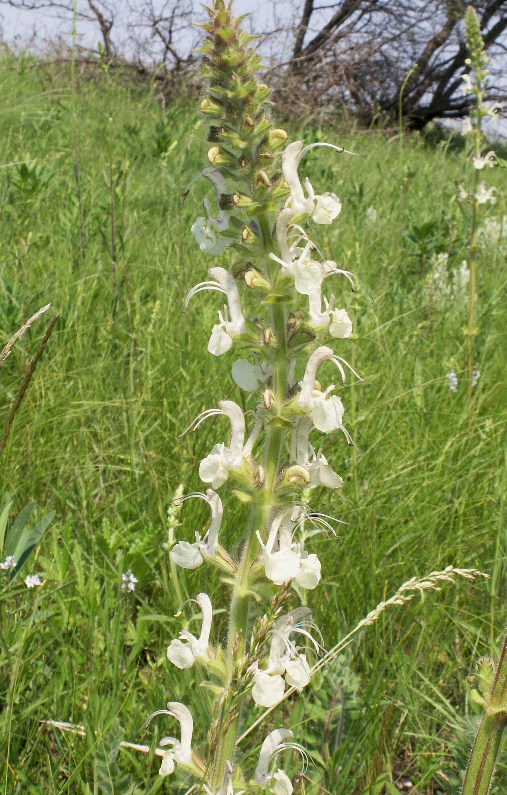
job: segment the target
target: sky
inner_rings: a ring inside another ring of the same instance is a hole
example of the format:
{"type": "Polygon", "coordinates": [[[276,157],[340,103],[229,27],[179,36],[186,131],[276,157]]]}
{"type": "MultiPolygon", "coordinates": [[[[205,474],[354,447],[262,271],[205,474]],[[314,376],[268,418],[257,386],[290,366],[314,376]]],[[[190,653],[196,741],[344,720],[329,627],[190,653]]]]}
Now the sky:
{"type": "MultiPolygon", "coordinates": [[[[18,49],[29,44],[37,49],[44,49],[48,42],[60,38],[70,41],[71,31],[71,19],[62,20],[54,9],[25,10],[12,8],[7,5],[0,4],[0,29],[4,40],[9,44],[14,44],[18,49]]],[[[297,0],[235,0],[233,5],[235,14],[251,14],[249,23],[256,31],[286,27],[288,22],[292,20],[294,7],[299,8],[302,4],[297,0]]],[[[77,26],[78,40],[83,47],[94,49],[100,36],[97,26],[79,19],[77,26]]],[[[113,33],[113,40],[120,41],[125,34],[125,29],[122,20],[128,19],[128,6],[126,0],[113,0],[116,18],[113,33]]],[[[202,3],[196,0],[192,3],[197,16],[202,3]]],[[[159,1],[155,0],[155,5],[162,5],[159,1]]]]}

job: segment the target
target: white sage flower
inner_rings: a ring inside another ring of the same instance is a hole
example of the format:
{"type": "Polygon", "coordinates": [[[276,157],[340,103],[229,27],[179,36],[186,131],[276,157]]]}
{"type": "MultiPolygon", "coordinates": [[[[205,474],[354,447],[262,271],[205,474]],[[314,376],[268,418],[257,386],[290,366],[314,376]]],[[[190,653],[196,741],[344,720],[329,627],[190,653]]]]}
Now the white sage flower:
{"type": "Polygon", "coordinates": [[[205,253],[211,255],[219,255],[223,253],[226,248],[230,245],[232,241],[222,236],[218,230],[214,219],[209,217],[199,216],[190,229],[201,250],[205,253]]]}
{"type": "Polygon", "coordinates": [[[325,143],[316,143],[306,146],[300,141],[294,141],[287,146],[282,155],[282,172],[285,182],[289,185],[290,195],[286,203],[286,207],[291,210],[294,218],[302,216],[310,216],[315,223],[322,224],[329,224],[337,217],[341,210],[341,204],[336,194],[328,192],[320,195],[316,195],[311,184],[306,177],[305,182],[305,189],[303,189],[298,173],[298,169],[302,158],[310,149],[320,146],[325,146],[340,152],[346,152],[343,148],[325,143]]]}
{"type": "Polygon", "coordinates": [[[299,744],[289,741],[293,736],[292,730],[284,729],[275,729],[268,734],[262,745],[258,763],[254,773],[256,783],[265,787],[274,795],[292,795],[293,791],[292,783],[284,771],[276,766],[275,761],[279,754],[288,749],[298,751],[303,758],[306,769],[307,759],[307,753],[299,744]]]}
{"type": "Polygon", "coordinates": [[[465,96],[471,93],[474,87],[471,79],[470,74],[466,73],[461,76],[461,78],[463,81],[462,92],[464,96],[465,96]]]}
{"type": "Polygon", "coordinates": [[[199,593],[194,601],[200,606],[202,613],[202,619],[201,632],[198,638],[187,630],[183,630],[180,634],[179,639],[172,640],[167,650],[167,657],[177,668],[184,669],[192,667],[197,658],[206,661],[209,659],[209,640],[212,622],[212,606],[209,596],[205,593],[199,593]]]}
{"type": "Polygon", "coordinates": [[[245,319],[242,312],[240,295],[237,283],[233,276],[226,269],[219,267],[212,267],[207,272],[212,278],[196,285],[190,290],[185,300],[184,309],[186,310],[192,297],[203,291],[214,291],[223,293],[227,299],[227,306],[224,306],[223,312],[219,311],[219,322],[213,326],[208,346],[208,352],[218,357],[232,348],[234,338],[245,331],[245,319]]]}
{"type": "Polygon", "coordinates": [[[256,662],[252,668],[254,682],[251,693],[256,704],[265,708],[271,707],[278,703],[283,697],[285,690],[285,681],[281,675],[271,674],[267,671],[260,670],[256,662]]]}
{"type": "Polygon", "coordinates": [[[219,401],[219,409],[212,409],[204,412],[196,418],[188,430],[194,430],[206,419],[212,416],[223,415],[229,418],[231,425],[231,434],[229,447],[222,443],[216,444],[212,449],[211,453],[202,460],[199,469],[199,476],[203,482],[210,483],[213,489],[218,488],[225,483],[229,475],[229,471],[239,468],[243,459],[244,441],[246,429],[244,416],[240,407],[232,401],[219,401]]]}
{"type": "Polygon", "coordinates": [[[333,489],[341,488],[343,485],[343,479],[332,469],[323,453],[320,450],[317,454],[312,446],[310,446],[312,457],[306,465],[311,477],[309,487],[314,488],[322,486],[333,489]]]}
{"type": "Polygon", "coordinates": [[[476,170],[481,170],[485,167],[494,167],[496,159],[496,155],[494,151],[489,151],[486,155],[473,158],[473,165],[476,170]]]}
{"type": "Polygon", "coordinates": [[[262,551],[262,558],[266,577],[277,585],[281,585],[292,580],[301,587],[305,589],[314,589],[321,579],[321,563],[316,555],[307,553],[302,542],[295,542],[293,538],[302,512],[296,505],[288,509],[283,509],[274,517],[266,544],[264,544],[258,530],[256,534],[262,551]]]}
{"type": "Polygon", "coordinates": [[[355,376],[362,380],[349,364],[341,357],[335,355],[331,348],[322,345],[310,355],[302,382],[300,382],[301,390],[298,401],[298,406],[310,416],[316,429],[326,433],[340,428],[350,443],[350,438],[342,423],[344,408],[340,398],[332,394],[335,385],[329,386],[324,392],[315,387],[316,374],[321,364],[327,360],[331,361],[338,369],[342,377],[343,384],[345,381],[345,373],[343,365],[347,366],[355,376]]]}
{"type": "MultiPolygon", "coordinates": [[[[224,237],[221,233],[228,229],[230,213],[219,209],[218,215],[214,216],[208,199],[206,197],[204,204],[208,217],[200,216],[193,224],[191,230],[200,248],[204,253],[212,255],[220,255],[234,241],[230,238],[224,237]]],[[[226,181],[217,169],[207,167],[192,179],[185,193],[187,193],[195,181],[202,176],[211,181],[215,188],[217,198],[219,202],[220,196],[228,192],[226,181]]]]}
{"type": "Polygon", "coordinates": [[[489,203],[494,204],[496,203],[496,198],[494,195],[497,189],[493,188],[488,188],[484,183],[480,183],[477,188],[475,195],[475,198],[478,203],[481,204],[489,203]]]}
{"type": "Polygon", "coordinates": [[[207,489],[206,493],[194,492],[180,499],[180,503],[190,498],[195,497],[205,500],[211,508],[211,522],[202,540],[199,533],[195,532],[196,541],[192,543],[181,541],[174,545],[170,552],[170,557],[176,565],[188,569],[196,569],[202,564],[204,559],[214,558],[217,552],[218,538],[223,516],[223,506],[219,495],[212,489],[207,489]]]}
{"type": "Polygon", "coordinates": [[[192,758],[192,750],[191,746],[193,730],[193,721],[191,713],[185,705],[179,702],[168,702],[166,710],[158,710],[151,715],[146,723],[148,723],[155,717],[163,714],[176,718],[180,724],[181,740],[179,741],[172,737],[164,737],[160,742],[161,747],[170,747],[164,754],[159,772],[160,776],[164,777],[173,773],[176,765],[189,766],[192,758]]]}
{"type": "Polygon", "coordinates": [[[317,654],[322,648],[310,633],[308,628],[312,628],[318,632],[318,628],[310,621],[311,609],[304,607],[300,607],[279,618],[274,624],[271,635],[271,645],[266,672],[274,676],[283,676],[287,685],[300,691],[310,683],[311,671],[305,653],[301,653],[298,646],[291,639],[291,634],[301,634],[310,640],[317,654]]]}

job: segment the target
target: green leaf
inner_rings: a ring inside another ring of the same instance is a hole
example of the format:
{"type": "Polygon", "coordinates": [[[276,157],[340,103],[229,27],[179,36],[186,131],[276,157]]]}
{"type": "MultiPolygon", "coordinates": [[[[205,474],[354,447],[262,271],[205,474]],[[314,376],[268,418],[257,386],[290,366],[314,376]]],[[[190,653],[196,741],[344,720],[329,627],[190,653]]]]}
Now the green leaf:
{"type": "MultiPolygon", "coordinates": [[[[0,509],[0,551],[3,550],[4,543],[7,524],[11,507],[12,507],[12,499],[9,493],[6,493],[0,509]]],[[[5,559],[6,555],[2,555],[2,559],[5,559]]]]}
{"type": "Polygon", "coordinates": [[[18,572],[41,539],[45,531],[54,517],[55,512],[51,511],[36,523],[32,530],[27,525],[29,517],[36,505],[34,500],[25,506],[18,515],[7,532],[5,542],[5,556],[13,555],[17,564],[10,574],[11,579],[18,572]]]}

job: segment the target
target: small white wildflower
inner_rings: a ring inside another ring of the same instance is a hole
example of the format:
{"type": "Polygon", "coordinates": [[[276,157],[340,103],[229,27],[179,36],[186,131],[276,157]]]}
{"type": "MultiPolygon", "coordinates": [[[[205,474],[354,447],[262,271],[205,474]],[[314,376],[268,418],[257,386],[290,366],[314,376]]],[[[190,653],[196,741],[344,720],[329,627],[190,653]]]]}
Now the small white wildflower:
{"type": "Polygon", "coordinates": [[[0,569],[7,571],[16,567],[16,561],[14,555],[10,555],[5,558],[7,559],[1,563],[0,564],[0,569]]]}
{"type": "Polygon", "coordinates": [[[494,102],[487,107],[487,114],[494,123],[496,123],[500,117],[503,107],[499,102],[494,102]]]}
{"type": "Polygon", "coordinates": [[[465,96],[471,93],[473,89],[473,86],[470,75],[468,73],[462,75],[461,78],[463,81],[462,92],[465,96]]]}
{"type": "Polygon", "coordinates": [[[494,195],[497,189],[493,188],[487,188],[484,183],[480,183],[477,188],[475,198],[479,204],[483,204],[487,203],[496,204],[496,198],[494,195]]]}
{"type": "Polygon", "coordinates": [[[458,390],[458,378],[453,368],[447,374],[447,381],[449,390],[455,394],[458,390]]]}
{"type": "Polygon", "coordinates": [[[254,684],[252,688],[252,696],[256,704],[265,708],[271,707],[278,703],[283,697],[285,690],[285,682],[282,676],[275,674],[273,675],[266,671],[259,670],[256,663],[253,669],[254,679],[254,684]]]}
{"type": "Polygon", "coordinates": [[[131,570],[127,570],[126,572],[122,574],[122,580],[121,589],[128,592],[132,592],[136,590],[135,589],[138,579],[136,578],[131,570]]]}
{"type": "Polygon", "coordinates": [[[473,165],[476,170],[481,170],[485,167],[494,167],[496,159],[496,155],[494,151],[490,151],[482,157],[473,157],[473,165]]]}
{"type": "Polygon", "coordinates": [[[377,211],[373,205],[370,205],[367,209],[365,214],[366,222],[370,225],[375,225],[378,219],[378,215],[377,211]]]}
{"type": "Polygon", "coordinates": [[[469,199],[469,194],[466,190],[462,185],[459,185],[457,191],[457,196],[459,201],[465,201],[469,199]]]}
{"type": "Polygon", "coordinates": [[[25,579],[25,584],[28,589],[31,589],[42,585],[42,581],[39,575],[28,575],[25,579]]]}
{"type": "Polygon", "coordinates": [[[244,440],[246,429],[244,416],[240,407],[232,401],[219,401],[219,410],[214,411],[214,414],[222,414],[229,418],[231,425],[231,440],[228,448],[222,443],[215,444],[209,455],[202,460],[199,469],[199,476],[203,482],[210,483],[213,489],[218,488],[226,482],[230,471],[239,468],[243,458],[244,440]]]}
{"type": "Polygon", "coordinates": [[[218,255],[222,254],[232,241],[222,236],[217,230],[211,219],[202,216],[197,218],[190,229],[200,248],[204,253],[212,255],[218,255]]]}
{"type": "Polygon", "coordinates": [[[191,745],[193,730],[193,721],[191,713],[185,705],[179,702],[168,702],[167,709],[158,710],[149,717],[148,723],[155,717],[162,714],[174,717],[179,721],[181,732],[181,742],[172,737],[164,737],[160,742],[161,747],[171,746],[164,754],[159,772],[160,776],[165,777],[173,773],[175,768],[175,764],[187,766],[190,765],[192,757],[192,750],[191,745]]]}
{"type": "Polygon", "coordinates": [[[482,244],[493,246],[499,245],[503,240],[507,239],[507,216],[504,215],[502,218],[490,217],[485,219],[478,231],[479,238],[482,244]]]}
{"type": "Polygon", "coordinates": [[[480,378],[481,374],[480,370],[478,368],[474,368],[472,372],[471,379],[471,383],[473,389],[477,384],[480,378]]]}
{"type": "Polygon", "coordinates": [[[188,631],[184,629],[180,634],[180,638],[172,640],[167,650],[167,657],[177,668],[184,669],[192,667],[196,659],[208,660],[209,639],[211,630],[212,620],[212,605],[209,596],[205,593],[199,593],[194,601],[200,606],[203,615],[201,631],[199,638],[198,638],[188,631]]]}

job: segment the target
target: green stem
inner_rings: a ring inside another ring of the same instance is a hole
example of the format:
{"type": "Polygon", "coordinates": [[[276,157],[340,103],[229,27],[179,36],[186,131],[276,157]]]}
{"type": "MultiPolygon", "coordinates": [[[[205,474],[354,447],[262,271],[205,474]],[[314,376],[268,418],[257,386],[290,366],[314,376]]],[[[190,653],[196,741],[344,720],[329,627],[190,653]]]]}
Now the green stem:
{"type": "MultiPolygon", "coordinates": [[[[472,209],[471,230],[469,248],[469,305],[467,331],[467,394],[470,401],[472,394],[472,376],[474,364],[475,307],[477,284],[477,243],[478,221],[478,202],[476,196],[479,183],[478,170],[474,166],[472,184],[472,209]]],[[[478,78],[477,93],[477,112],[474,139],[474,158],[480,158],[481,154],[482,135],[481,114],[482,99],[481,80],[478,78]]]]}
{"type": "Polygon", "coordinates": [[[504,729],[507,724],[507,633],[505,634],[501,653],[496,668],[490,695],[488,696],[483,717],[473,745],[463,783],[462,795],[487,795],[490,789],[504,729]]]}
{"type": "MultiPolygon", "coordinates": [[[[233,587],[229,617],[229,628],[226,658],[230,676],[225,688],[234,688],[235,661],[245,653],[252,595],[249,590],[249,573],[253,562],[259,553],[256,531],[266,538],[273,511],[276,505],[275,488],[279,472],[280,458],[283,448],[286,430],[284,424],[277,424],[276,419],[267,427],[263,460],[265,478],[261,493],[252,507],[249,525],[233,587]]],[[[233,763],[242,707],[242,698],[237,708],[236,715],[231,722],[229,714],[222,714],[221,719],[223,730],[219,729],[217,746],[214,752],[210,778],[213,791],[219,790],[223,780],[227,760],[233,763]]],[[[276,405],[280,411],[286,399],[288,359],[286,332],[286,311],[284,303],[271,305],[271,321],[276,340],[276,351],[274,364],[276,405]]],[[[261,217],[260,224],[267,253],[271,250],[272,244],[270,227],[267,217],[261,217]]]]}

